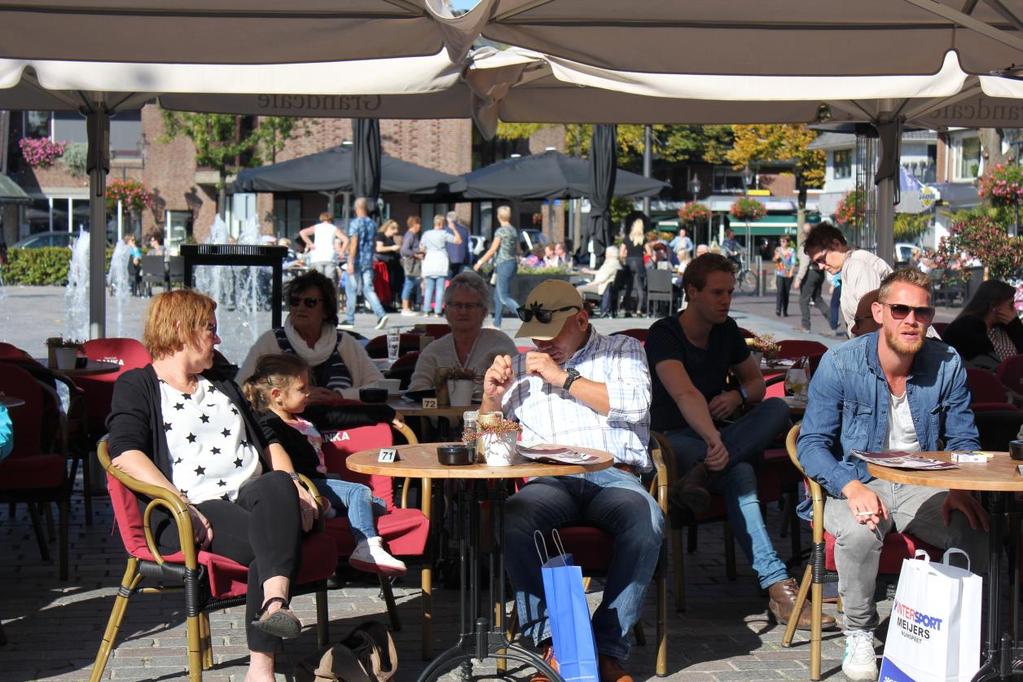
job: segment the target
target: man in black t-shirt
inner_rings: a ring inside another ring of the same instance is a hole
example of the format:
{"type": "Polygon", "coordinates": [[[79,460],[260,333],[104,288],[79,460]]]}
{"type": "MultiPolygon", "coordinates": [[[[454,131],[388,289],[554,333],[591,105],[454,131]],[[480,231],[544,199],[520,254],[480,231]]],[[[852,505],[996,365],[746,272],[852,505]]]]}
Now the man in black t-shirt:
{"type": "MultiPolygon", "coordinates": [[[[757,500],[757,480],[752,464],[789,425],[789,410],[784,401],[776,398],[764,400],[767,386],[735,322],[728,315],[735,285],[734,266],[724,255],[706,254],[694,259],[685,270],[683,285],[689,306],[680,314],[659,320],[650,328],[645,346],[652,378],[651,429],[663,432],[671,443],[679,471],[688,473],[671,489],[672,512],[684,516],[704,512],[710,504],[710,490],[725,497],[728,519],[762,586],[769,591],[769,609],[781,623],[787,623],[793,610],[798,587],[772,546],[757,500]]],[[[798,628],[810,628],[810,611],[806,605],[798,616],[798,628]]],[[[824,620],[825,627],[834,625],[834,619],[824,620]]]]}

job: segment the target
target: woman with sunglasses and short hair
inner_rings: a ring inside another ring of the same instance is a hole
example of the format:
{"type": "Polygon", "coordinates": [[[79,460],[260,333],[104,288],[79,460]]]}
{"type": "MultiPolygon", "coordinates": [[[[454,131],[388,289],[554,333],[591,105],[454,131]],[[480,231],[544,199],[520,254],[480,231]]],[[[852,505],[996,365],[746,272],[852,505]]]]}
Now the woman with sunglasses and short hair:
{"type": "Polygon", "coordinates": [[[333,283],[318,271],[310,271],[290,281],[285,292],[289,313],[282,327],[270,330],[259,337],[250,350],[235,379],[241,384],[251,376],[260,357],[267,354],[292,353],[301,357],[310,365],[310,406],[328,406],[337,404],[341,399],[341,390],[348,388],[359,388],[384,378],[363,347],[350,334],[336,330],[338,322],[337,295],[333,283]]]}
{"type": "Polygon", "coordinates": [[[968,366],[990,369],[996,368],[1001,361],[1023,352],[1023,325],[1016,312],[1014,305],[1016,292],[1014,287],[1002,281],[989,280],[982,283],[963,309],[942,335],[942,339],[956,350],[968,366]]]}

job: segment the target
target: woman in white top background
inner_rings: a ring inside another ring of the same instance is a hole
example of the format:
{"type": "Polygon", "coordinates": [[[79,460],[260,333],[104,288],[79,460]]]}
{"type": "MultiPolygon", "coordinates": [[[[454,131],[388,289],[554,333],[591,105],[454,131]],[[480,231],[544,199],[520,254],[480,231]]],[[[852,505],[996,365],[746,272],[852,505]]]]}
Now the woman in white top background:
{"type": "Polygon", "coordinates": [[[343,231],[332,222],[333,218],[332,213],[324,212],[319,215],[320,222],[315,225],[304,228],[299,233],[299,237],[306,246],[307,261],[313,269],[317,270],[332,280],[336,281],[337,264],[345,252],[347,245],[347,237],[343,231]]]}
{"type": "Polygon", "coordinates": [[[425,253],[422,263],[421,271],[425,284],[424,303],[423,308],[427,316],[440,315],[443,308],[443,298],[449,267],[447,244],[462,244],[462,238],[457,230],[448,224],[444,215],[435,215],[433,223],[433,229],[423,234],[420,241],[421,248],[425,253]],[[431,298],[434,302],[431,309],[431,298]]]}

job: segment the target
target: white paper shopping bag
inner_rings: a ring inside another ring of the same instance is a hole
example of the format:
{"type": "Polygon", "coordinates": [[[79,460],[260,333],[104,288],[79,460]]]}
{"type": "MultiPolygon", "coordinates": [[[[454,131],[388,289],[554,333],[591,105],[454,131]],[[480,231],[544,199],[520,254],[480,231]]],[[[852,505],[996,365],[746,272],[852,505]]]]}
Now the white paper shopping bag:
{"type": "Polygon", "coordinates": [[[956,553],[966,556],[962,550],[952,548],[945,552],[942,563],[932,563],[925,551],[918,550],[915,558],[903,562],[892,610],[880,674],[880,682],[924,682],[936,681],[957,682],[970,680],[979,668],[980,644],[982,579],[968,570],[948,565],[949,556],[956,553]]]}

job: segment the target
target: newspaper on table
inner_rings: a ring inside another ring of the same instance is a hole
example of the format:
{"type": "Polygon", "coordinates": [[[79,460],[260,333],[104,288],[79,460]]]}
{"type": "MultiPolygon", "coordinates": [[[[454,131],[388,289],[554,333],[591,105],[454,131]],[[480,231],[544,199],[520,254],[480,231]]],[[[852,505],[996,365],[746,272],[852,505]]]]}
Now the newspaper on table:
{"type": "Polygon", "coordinates": [[[879,452],[869,452],[853,449],[851,454],[869,463],[892,468],[919,470],[943,470],[960,468],[957,464],[928,457],[916,452],[892,450],[879,452]]]}
{"type": "Polygon", "coordinates": [[[594,455],[578,451],[568,447],[552,445],[543,445],[527,446],[519,445],[517,449],[519,454],[523,457],[534,462],[556,464],[584,465],[596,462],[599,458],[594,455]]]}

